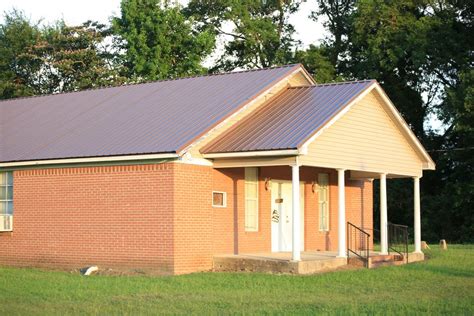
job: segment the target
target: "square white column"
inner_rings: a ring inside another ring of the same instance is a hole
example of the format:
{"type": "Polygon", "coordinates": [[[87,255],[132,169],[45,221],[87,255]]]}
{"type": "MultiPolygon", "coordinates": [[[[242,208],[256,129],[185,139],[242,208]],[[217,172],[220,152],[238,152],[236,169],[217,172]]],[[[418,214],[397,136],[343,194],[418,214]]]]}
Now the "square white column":
{"type": "Polygon", "coordinates": [[[420,196],[420,178],[418,177],[414,177],[414,236],[415,252],[421,253],[421,217],[420,196]]]}
{"type": "Polygon", "coordinates": [[[301,261],[301,238],[300,240],[301,232],[301,223],[300,200],[300,194],[299,171],[299,165],[292,165],[292,227],[292,261],[301,261]]]}
{"type": "Polygon", "coordinates": [[[381,254],[388,254],[388,236],[387,229],[388,231],[387,208],[387,201],[386,178],[386,174],[380,174],[380,232],[381,254]]]}
{"type": "Polygon", "coordinates": [[[347,258],[346,239],[346,223],[345,212],[346,214],[345,207],[345,169],[337,169],[338,175],[338,253],[338,257],[347,258]]]}

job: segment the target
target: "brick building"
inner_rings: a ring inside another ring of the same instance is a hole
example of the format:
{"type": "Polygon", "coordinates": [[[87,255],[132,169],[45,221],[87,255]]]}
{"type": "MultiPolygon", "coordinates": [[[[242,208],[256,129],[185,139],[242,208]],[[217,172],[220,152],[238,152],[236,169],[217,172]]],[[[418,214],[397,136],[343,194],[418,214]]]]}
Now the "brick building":
{"type": "Polygon", "coordinates": [[[334,251],[334,256],[347,257],[347,222],[362,230],[373,231],[373,179],[381,180],[381,253],[387,252],[387,223],[386,192],[387,178],[410,177],[414,179],[415,247],[419,253],[421,238],[419,196],[419,180],[424,169],[433,169],[435,165],[376,81],[363,81],[318,85],[300,64],[274,68],[196,77],[4,101],[0,102],[0,264],[23,266],[81,267],[95,263],[103,267],[141,269],[158,273],[179,274],[212,269],[215,255],[254,253],[291,253],[292,262],[301,261],[301,253],[334,251]]]}

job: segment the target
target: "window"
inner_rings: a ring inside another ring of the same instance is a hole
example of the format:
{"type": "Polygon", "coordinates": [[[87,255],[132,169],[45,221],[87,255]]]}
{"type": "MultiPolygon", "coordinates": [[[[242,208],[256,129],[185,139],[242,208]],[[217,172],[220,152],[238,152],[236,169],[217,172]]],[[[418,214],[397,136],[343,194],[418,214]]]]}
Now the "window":
{"type": "Polygon", "coordinates": [[[214,191],[212,193],[212,206],[215,207],[226,207],[226,202],[227,204],[226,197],[226,192],[222,192],[214,191]]]}
{"type": "Polygon", "coordinates": [[[258,168],[245,168],[245,231],[258,231],[258,168]]]}
{"type": "Polygon", "coordinates": [[[319,215],[319,231],[329,231],[329,174],[318,174],[318,193],[319,215]]]}
{"type": "Polygon", "coordinates": [[[13,202],[13,172],[0,172],[0,231],[11,231],[12,229],[13,202]]]}

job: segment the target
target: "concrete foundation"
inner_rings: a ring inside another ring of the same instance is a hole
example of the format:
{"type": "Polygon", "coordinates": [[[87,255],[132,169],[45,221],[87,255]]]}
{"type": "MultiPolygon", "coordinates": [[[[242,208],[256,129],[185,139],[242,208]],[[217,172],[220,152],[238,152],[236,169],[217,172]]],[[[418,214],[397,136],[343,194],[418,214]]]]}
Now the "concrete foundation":
{"type": "MultiPolygon", "coordinates": [[[[220,272],[249,272],[291,274],[311,274],[331,271],[345,266],[364,267],[364,262],[357,257],[350,257],[349,259],[337,257],[335,252],[302,252],[302,261],[295,262],[291,260],[291,253],[263,253],[253,254],[221,255],[215,256],[213,262],[213,270],[220,272]]],[[[383,266],[401,265],[406,264],[406,260],[396,255],[380,255],[374,252],[369,259],[369,268],[375,268],[383,266]]],[[[424,261],[424,253],[409,253],[408,258],[408,263],[424,261]]]]}

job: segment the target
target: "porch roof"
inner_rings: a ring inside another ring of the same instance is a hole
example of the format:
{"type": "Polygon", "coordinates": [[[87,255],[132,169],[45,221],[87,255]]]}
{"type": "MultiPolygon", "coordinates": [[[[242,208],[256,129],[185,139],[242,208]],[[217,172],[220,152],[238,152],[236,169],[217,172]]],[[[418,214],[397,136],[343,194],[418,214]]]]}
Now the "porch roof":
{"type": "Polygon", "coordinates": [[[329,122],[339,112],[362,92],[375,82],[374,80],[358,81],[327,84],[320,84],[312,86],[291,87],[260,109],[235,125],[221,136],[200,150],[203,154],[219,153],[261,151],[293,149],[297,149],[318,130],[329,122]]]}

